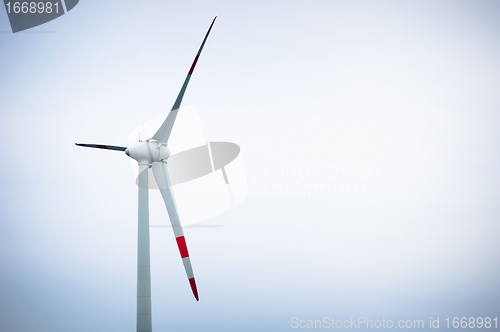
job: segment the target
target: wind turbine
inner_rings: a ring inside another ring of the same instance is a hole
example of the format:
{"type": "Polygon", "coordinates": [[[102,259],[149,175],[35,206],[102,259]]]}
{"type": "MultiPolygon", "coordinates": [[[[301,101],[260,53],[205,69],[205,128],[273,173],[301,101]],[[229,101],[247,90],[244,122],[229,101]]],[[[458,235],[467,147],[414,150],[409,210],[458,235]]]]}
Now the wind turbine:
{"type": "Polygon", "coordinates": [[[183,231],[176,206],[166,165],[170,152],[168,145],[169,138],[186,89],[208,36],[217,17],[215,17],[212,22],[195,57],[184,82],[171,110],[167,117],[156,133],[150,139],[142,140],[128,147],[108,145],[75,143],[78,146],[105,149],[117,151],[123,151],[138,162],[139,169],[138,182],[138,244],[137,277],[137,332],[152,331],[151,302],[150,254],[149,221],[148,169],[152,168],[153,175],[160,191],[167,209],[173,231],[193,295],[198,302],[199,297],[190,259],[183,231]]]}

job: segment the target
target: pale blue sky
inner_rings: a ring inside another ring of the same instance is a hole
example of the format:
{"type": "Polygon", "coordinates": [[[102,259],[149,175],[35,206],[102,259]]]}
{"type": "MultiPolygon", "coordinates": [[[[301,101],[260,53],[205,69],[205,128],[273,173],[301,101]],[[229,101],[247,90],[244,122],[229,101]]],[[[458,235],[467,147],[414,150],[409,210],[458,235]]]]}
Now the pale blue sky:
{"type": "MultiPolygon", "coordinates": [[[[499,224],[500,76],[500,4],[495,1],[195,1],[179,3],[154,1],[81,1],[72,11],[58,19],[22,33],[11,34],[5,11],[0,9],[0,151],[2,158],[0,169],[0,331],[135,331],[137,193],[128,158],[122,153],[76,148],[74,142],[126,145],[129,132],[143,122],[170,109],[212,17],[219,15],[186,93],[184,105],[196,104],[208,140],[235,142],[241,146],[248,173],[250,195],[238,208],[206,222],[226,227],[185,230],[201,300],[193,300],[170,229],[152,228],[153,326],[156,331],[289,331],[292,317],[314,319],[368,316],[372,319],[424,319],[451,316],[500,316],[499,224]]],[[[168,222],[159,194],[152,193],[151,209],[157,223],[168,222]]]]}

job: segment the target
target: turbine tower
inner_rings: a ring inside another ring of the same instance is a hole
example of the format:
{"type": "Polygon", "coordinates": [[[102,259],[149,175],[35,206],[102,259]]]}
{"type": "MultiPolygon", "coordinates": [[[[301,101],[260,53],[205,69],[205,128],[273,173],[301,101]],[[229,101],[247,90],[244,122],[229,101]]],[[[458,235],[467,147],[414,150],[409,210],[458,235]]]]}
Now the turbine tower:
{"type": "Polygon", "coordinates": [[[139,171],[138,180],[138,244],[137,267],[137,332],[152,332],[151,302],[150,244],[149,229],[149,216],[148,169],[151,168],[154,177],[162,196],[167,209],[173,231],[191,289],[195,298],[199,300],[197,288],[186,242],[176,206],[166,165],[170,153],[168,142],[173,126],[185,92],[200,55],[217,16],[212,22],[195,57],[184,82],[171,110],[163,123],[153,137],[136,143],[128,147],[94,144],[74,143],[78,146],[105,149],[117,151],[123,151],[138,162],[139,171]]]}

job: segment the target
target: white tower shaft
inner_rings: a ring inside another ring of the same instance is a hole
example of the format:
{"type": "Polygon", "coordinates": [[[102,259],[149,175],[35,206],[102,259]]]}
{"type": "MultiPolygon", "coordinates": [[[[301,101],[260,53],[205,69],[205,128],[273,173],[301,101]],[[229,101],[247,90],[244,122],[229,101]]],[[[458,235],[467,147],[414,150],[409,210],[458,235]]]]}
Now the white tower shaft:
{"type": "Polygon", "coordinates": [[[148,170],[149,166],[146,164],[139,164],[138,208],[138,241],[137,272],[137,332],[152,332],[151,297],[151,284],[150,261],[149,207],[148,198],[148,170]]]}

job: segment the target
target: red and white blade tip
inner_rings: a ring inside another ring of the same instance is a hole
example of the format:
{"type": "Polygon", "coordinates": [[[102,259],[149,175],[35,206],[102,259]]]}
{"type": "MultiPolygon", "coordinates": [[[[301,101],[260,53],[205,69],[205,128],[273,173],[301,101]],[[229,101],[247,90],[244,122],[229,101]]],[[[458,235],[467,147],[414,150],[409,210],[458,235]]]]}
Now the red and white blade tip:
{"type": "Polygon", "coordinates": [[[196,284],[194,276],[193,278],[189,278],[189,281],[193,294],[197,301],[199,301],[199,298],[196,284]]]}

